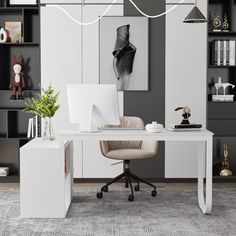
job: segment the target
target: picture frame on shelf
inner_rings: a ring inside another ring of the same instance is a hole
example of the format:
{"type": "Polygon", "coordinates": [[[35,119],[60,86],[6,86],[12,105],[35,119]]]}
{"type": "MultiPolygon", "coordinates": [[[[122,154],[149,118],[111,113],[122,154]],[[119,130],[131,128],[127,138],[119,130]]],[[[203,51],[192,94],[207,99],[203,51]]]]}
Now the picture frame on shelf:
{"type": "Polygon", "coordinates": [[[5,24],[5,29],[7,32],[8,37],[7,42],[16,43],[22,43],[22,22],[20,21],[6,21],[5,24]]]}

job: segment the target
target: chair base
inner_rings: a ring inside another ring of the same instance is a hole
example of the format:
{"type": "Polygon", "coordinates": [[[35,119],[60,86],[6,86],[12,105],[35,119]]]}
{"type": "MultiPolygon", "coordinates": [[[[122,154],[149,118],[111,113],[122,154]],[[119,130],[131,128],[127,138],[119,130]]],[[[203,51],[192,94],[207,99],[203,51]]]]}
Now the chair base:
{"type": "Polygon", "coordinates": [[[101,199],[103,196],[103,192],[108,192],[108,186],[122,179],[123,178],[125,178],[125,186],[126,188],[130,187],[131,193],[128,197],[129,202],[134,200],[134,190],[137,191],[141,190],[140,189],[140,182],[148,185],[155,189],[151,191],[151,196],[155,197],[157,194],[156,187],[152,184],[145,180],[137,176],[130,171],[129,166],[129,162],[131,161],[126,160],[124,161],[125,165],[125,169],[123,173],[113,179],[101,188],[101,191],[97,193],[97,198],[101,199]],[[133,190],[133,187],[131,181],[131,179],[135,180],[137,183],[137,184],[133,190]]]}

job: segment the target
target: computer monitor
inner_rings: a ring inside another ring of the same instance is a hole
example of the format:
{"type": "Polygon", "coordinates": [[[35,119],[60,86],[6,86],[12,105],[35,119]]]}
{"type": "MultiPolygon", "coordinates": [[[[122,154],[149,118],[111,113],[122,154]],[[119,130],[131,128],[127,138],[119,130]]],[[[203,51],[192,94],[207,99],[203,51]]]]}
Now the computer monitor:
{"type": "Polygon", "coordinates": [[[116,85],[85,84],[67,84],[67,89],[70,123],[79,124],[79,131],[85,131],[89,132],[98,131],[97,127],[103,127],[104,124],[118,125],[120,124],[120,120],[118,100],[118,95],[116,85]]]}

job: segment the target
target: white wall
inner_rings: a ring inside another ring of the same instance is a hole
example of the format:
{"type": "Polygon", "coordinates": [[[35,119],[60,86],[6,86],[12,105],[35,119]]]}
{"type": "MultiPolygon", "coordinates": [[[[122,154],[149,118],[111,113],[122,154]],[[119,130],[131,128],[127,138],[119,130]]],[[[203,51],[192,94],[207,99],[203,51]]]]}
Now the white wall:
{"type": "MultiPolygon", "coordinates": [[[[182,22],[193,7],[192,5],[181,5],[176,8],[166,16],[166,78],[165,121],[166,125],[171,124],[177,124],[181,122],[181,112],[174,112],[175,108],[181,106],[190,106],[192,113],[190,120],[193,123],[202,123],[204,129],[206,126],[206,89],[207,67],[207,24],[186,24],[182,22]]],[[[184,142],[178,143],[167,142],[165,146],[165,178],[189,178],[197,176],[197,144],[195,143],[184,142]]],[[[207,16],[207,1],[203,0],[199,0],[199,9],[207,16]]],[[[168,5],[167,9],[172,6],[168,5]]]]}

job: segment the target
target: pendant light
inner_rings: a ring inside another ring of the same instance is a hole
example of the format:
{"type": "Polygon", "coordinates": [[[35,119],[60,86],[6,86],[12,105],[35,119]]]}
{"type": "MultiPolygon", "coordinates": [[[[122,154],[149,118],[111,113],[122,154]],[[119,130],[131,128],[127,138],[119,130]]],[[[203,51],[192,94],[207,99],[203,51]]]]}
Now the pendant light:
{"type": "Polygon", "coordinates": [[[192,10],[191,11],[187,16],[183,22],[186,23],[206,23],[207,21],[207,20],[203,14],[202,13],[197,6],[197,0],[195,0],[195,4],[192,10]]]}

